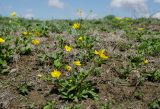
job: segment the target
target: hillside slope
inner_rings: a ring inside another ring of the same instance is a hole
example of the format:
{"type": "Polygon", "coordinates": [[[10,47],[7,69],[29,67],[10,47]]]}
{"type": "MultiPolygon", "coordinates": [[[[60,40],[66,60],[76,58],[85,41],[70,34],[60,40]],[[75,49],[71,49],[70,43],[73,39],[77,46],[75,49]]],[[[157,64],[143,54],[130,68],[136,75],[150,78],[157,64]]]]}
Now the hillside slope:
{"type": "Polygon", "coordinates": [[[151,19],[139,18],[141,19],[120,18],[112,16],[108,16],[104,18],[96,20],[52,20],[48,21],[32,20],[27,20],[14,17],[12,18],[0,17],[0,96],[0,108],[5,109],[53,109],[125,109],[160,109],[160,20],[156,19],[151,19]]]}

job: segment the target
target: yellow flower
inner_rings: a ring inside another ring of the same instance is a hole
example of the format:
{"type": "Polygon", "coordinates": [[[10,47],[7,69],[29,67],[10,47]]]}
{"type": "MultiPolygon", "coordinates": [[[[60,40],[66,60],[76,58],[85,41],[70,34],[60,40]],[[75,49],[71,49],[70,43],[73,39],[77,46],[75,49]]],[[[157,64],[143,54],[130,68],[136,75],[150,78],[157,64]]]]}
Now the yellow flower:
{"type": "Polygon", "coordinates": [[[37,45],[40,43],[38,39],[34,39],[33,41],[32,39],[32,44],[37,45]]]}
{"type": "Polygon", "coordinates": [[[100,56],[99,54],[100,58],[104,59],[108,59],[109,57],[104,54],[100,54],[100,56]]]}
{"type": "Polygon", "coordinates": [[[83,41],[84,40],[82,36],[81,36],[77,39],[83,41]]]}
{"type": "Polygon", "coordinates": [[[72,69],[72,67],[68,65],[66,65],[65,68],[67,71],[71,71],[72,69]]]}
{"type": "Polygon", "coordinates": [[[102,49],[98,51],[96,50],[95,49],[95,54],[99,55],[104,53],[105,51],[106,50],[102,49]]]}
{"type": "Polygon", "coordinates": [[[28,35],[28,32],[22,32],[23,35],[28,35]]]}
{"type": "Polygon", "coordinates": [[[80,29],[80,23],[74,23],[72,26],[73,29],[80,29]]]}
{"type": "Polygon", "coordinates": [[[81,66],[81,65],[80,61],[74,61],[73,64],[77,66],[81,66]]]}
{"type": "Polygon", "coordinates": [[[139,31],[143,31],[145,29],[143,28],[138,28],[139,31]]]}
{"type": "Polygon", "coordinates": [[[55,71],[51,72],[51,76],[54,78],[59,78],[61,76],[61,72],[57,70],[53,70],[55,71]]]}
{"type": "Polygon", "coordinates": [[[2,38],[0,38],[0,43],[4,43],[6,41],[2,38]]]}
{"type": "Polygon", "coordinates": [[[37,36],[41,36],[41,33],[37,31],[33,33],[35,34],[33,35],[37,36]]]}
{"type": "Polygon", "coordinates": [[[65,45],[65,47],[64,47],[67,52],[70,52],[72,48],[69,46],[65,45]]]}
{"type": "Polygon", "coordinates": [[[148,60],[144,60],[144,64],[148,64],[150,62],[148,60]]]}
{"type": "Polygon", "coordinates": [[[15,11],[11,13],[11,16],[16,17],[16,15],[17,15],[15,11]]]}
{"type": "Polygon", "coordinates": [[[70,79],[69,82],[70,82],[74,81],[70,79]]]}
{"type": "Polygon", "coordinates": [[[100,58],[104,59],[108,59],[109,57],[104,54],[105,50],[103,49],[102,49],[98,51],[96,49],[94,53],[100,56],[100,58]]]}

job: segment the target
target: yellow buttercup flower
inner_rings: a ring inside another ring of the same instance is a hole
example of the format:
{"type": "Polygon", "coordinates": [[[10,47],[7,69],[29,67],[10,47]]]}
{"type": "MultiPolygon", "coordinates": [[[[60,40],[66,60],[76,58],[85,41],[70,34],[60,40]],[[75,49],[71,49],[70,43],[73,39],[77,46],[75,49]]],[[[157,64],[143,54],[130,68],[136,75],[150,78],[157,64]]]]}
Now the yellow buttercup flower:
{"type": "Polygon", "coordinates": [[[70,82],[74,81],[70,79],[69,82],[70,82]]]}
{"type": "Polygon", "coordinates": [[[98,51],[96,50],[95,49],[95,54],[99,55],[104,53],[105,51],[106,50],[102,49],[98,51]]]}
{"type": "Polygon", "coordinates": [[[81,66],[81,65],[80,61],[74,61],[73,64],[77,66],[81,66]]]}
{"type": "Polygon", "coordinates": [[[80,29],[80,23],[74,23],[72,26],[73,29],[80,29]]]}
{"type": "Polygon", "coordinates": [[[81,36],[77,39],[83,41],[85,39],[81,36]]]}
{"type": "Polygon", "coordinates": [[[65,68],[67,71],[71,71],[72,69],[72,67],[68,65],[66,65],[65,68]]]}
{"type": "Polygon", "coordinates": [[[17,13],[15,11],[11,13],[11,16],[16,17],[17,15],[17,13]]]}
{"type": "Polygon", "coordinates": [[[96,49],[94,53],[98,55],[99,55],[99,53],[96,49]]]}
{"type": "Polygon", "coordinates": [[[143,28],[138,28],[139,31],[143,31],[145,29],[143,28]]]}
{"type": "Polygon", "coordinates": [[[144,60],[144,64],[148,64],[150,62],[148,60],[144,60]]]}
{"type": "Polygon", "coordinates": [[[28,35],[30,33],[26,32],[22,32],[23,35],[28,35]]]}
{"type": "Polygon", "coordinates": [[[96,49],[94,53],[100,56],[100,58],[104,59],[108,59],[109,57],[104,54],[105,50],[103,49],[102,49],[98,51],[96,49]]]}
{"type": "Polygon", "coordinates": [[[100,56],[99,54],[100,58],[104,59],[108,59],[109,57],[104,54],[100,54],[100,56]]]}
{"type": "Polygon", "coordinates": [[[64,47],[67,52],[69,52],[73,49],[69,46],[65,45],[65,47],[64,47]]]}
{"type": "Polygon", "coordinates": [[[0,38],[0,43],[4,43],[6,41],[2,38],[0,38]]]}
{"type": "Polygon", "coordinates": [[[61,76],[61,72],[57,70],[53,70],[55,71],[51,72],[51,76],[54,78],[59,78],[61,76]]]}
{"type": "Polygon", "coordinates": [[[35,40],[32,40],[32,44],[37,45],[41,42],[37,39],[33,39],[35,40]]]}
{"type": "Polygon", "coordinates": [[[33,33],[35,34],[33,35],[37,36],[41,36],[41,33],[37,31],[33,33]]]}

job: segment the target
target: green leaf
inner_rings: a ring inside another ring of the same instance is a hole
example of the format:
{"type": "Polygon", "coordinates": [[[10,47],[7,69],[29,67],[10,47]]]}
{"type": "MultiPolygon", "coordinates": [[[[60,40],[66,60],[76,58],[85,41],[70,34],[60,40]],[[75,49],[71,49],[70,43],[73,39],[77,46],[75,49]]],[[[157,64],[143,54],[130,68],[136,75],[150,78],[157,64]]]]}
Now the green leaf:
{"type": "Polygon", "coordinates": [[[77,84],[76,86],[72,86],[70,89],[68,89],[67,93],[77,88],[77,84]]]}
{"type": "Polygon", "coordinates": [[[58,59],[54,61],[54,65],[56,68],[60,68],[61,64],[60,59],[59,61],[58,59]]]}

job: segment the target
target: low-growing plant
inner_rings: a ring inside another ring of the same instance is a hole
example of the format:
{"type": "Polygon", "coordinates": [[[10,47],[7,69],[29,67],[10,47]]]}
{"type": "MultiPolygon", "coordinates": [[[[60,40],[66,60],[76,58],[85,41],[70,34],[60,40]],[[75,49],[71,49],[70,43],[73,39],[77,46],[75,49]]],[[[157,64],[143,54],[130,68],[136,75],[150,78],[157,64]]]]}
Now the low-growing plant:
{"type": "Polygon", "coordinates": [[[147,39],[149,40],[145,40],[139,45],[138,50],[138,52],[143,55],[158,55],[160,52],[160,42],[159,44],[160,40],[160,39],[147,39]]]}
{"type": "Polygon", "coordinates": [[[20,94],[25,95],[27,95],[32,89],[33,91],[33,85],[30,83],[25,83],[27,82],[23,83],[17,86],[17,90],[20,94]]]}
{"type": "Polygon", "coordinates": [[[83,48],[81,49],[87,48],[85,49],[90,49],[94,46],[96,42],[96,38],[92,36],[79,36],[75,41],[77,49],[78,48],[83,48]]]}
{"type": "Polygon", "coordinates": [[[59,51],[54,53],[53,53],[49,55],[49,59],[50,58],[53,65],[56,69],[60,69],[62,67],[63,63],[63,58],[64,56],[63,51],[59,51]]]}
{"type": "Polygon", "coordinates": [[[94,52],[95,51],[88,49],[90,50],[78,50],[80,51],[76,54],[75,58],[82,61],[81,62],[81,63],[86,64],[93,61],[94,57],[95,57],[94,52]]]}
{"type": "Polygon", "coordinates": [[[14,50],[13,52],[13,47],[11,47],[9,40],[11,39],[6,39],[6,40],[1,38],[0,41],[1,39],[0,46],[0,74],[5,74],[9,72],[9,67],[8,64],[10,60],[11,62],[13,55],[12,57],[14,50]]]}
{"type": "Polygon", "coordinates": [[[123,42],[119,42],[121,43],[117,43],[119,44],[117,45],[120,51],[124,51],[128,50],[131,46],[131,45],[123,42]]]}
{"type": "Polygon", "coordinates": [[[125,66],[127,67],[122,66],[122,67],[114,69],[118,72],[120,78],[124,79],[128,79],[127,78],[130,73],[132,69],[133,68],[129,65],[125,66]]]}
{"type": "Polygon", "coordinates": [[[32,50],[31,43],[31,37],[27,37],[23,36],[19,37],[21,36],[17,36],[15,43],[16,48],[16,52],[23,55],[30,54],[32,50]]]}
{"type": "Polygon", "coordinates": [[[112,105],[112,102],[108,102],[104,104],[103,104],[98,108],[100,109],[111,109],[112,105]]]}
{"type": "Polygon", "coordinates": [[[66,78],[60,78],[56,80],[55,81],[54,83],[56,87],[58,90],[58,92],[61,98],[67,100],[71,100],[78,101],[83,99],[92,98],[96,99],[98,97],[95,86],[91,81],[85,79],[93,72],[93,69],[91,69],[87,71],[85,70],[83,70],[79,72],[75,72],[75,74],[70,76],[66,78]]]}
{"type": "Polygon", "coordinates": [[[160,99],[157,99],[155,100],[150,103],[149,104],[149,109],[160,109],[160,99]]]}
{"type": "Polygon", "coordinates": [[[42,109],[53,109],[55,105],[55,101],[48,101],[46,105],[42,107],[44,108],[42,109]]]}
{"type": "Polygon", "coordinates": [[[155,70],[155,71],[148,73],[147,76],[148,80],[153,81],[160,81],[160,70],[155,70]]]}
{"type": "Polygon", "coordinates": [[[93,75],[96,76],[100,76],[103,70],[102,67],[95,67],[94,72],[93,70],[93,75]]]}
{"type": "Polygon", "coordinates": [[[38,54],[37,59],[36,60],[38,65],[44,65],[48,57],[47,54],[38,54]]]}
{"type": "Polygon", "coordinates": [[[64,48],[67,43],[63,36],[57,36],[56,39],[58,44],[56,44],[58,48],[64,49],[64,48]]]}
{"type": "Polygon", "coordinates": [[[5,60],[1,60],[0,58],[0,74],[8,74],[9,72],[9,66],[8,66],[6,61],[5,60]]]}
{"type": "Polygon", "coordinates": [[[143,60],[144,60],[142,56],[137,55],[135,56],[131,56],[129,57],[131,66],[133,67],[131,68],[136,68],[142,64],[143,60]]]}
{"type": "Polygon", "coordinates": [[[101,67],[102,64],[105,64],[106,60],[103,59],[99,57],[95,57],[94,62],[95,60],[95,64],[99,67],[101,67]]]}

